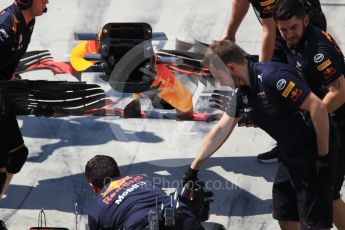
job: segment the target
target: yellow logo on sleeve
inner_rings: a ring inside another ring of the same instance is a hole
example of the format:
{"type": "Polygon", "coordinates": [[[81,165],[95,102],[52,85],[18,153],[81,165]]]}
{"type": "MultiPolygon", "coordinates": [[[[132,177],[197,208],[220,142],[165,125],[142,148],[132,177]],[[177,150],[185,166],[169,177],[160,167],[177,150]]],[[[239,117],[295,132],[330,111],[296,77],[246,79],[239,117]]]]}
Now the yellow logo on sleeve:
{"type": "Polygon", "coordinates": [[[267,1],[262,1],[261,0],[260,5],[264,7],[265,6],[267,6],[275,3],[275,0],[265,0],[267,1]]]}
{"type": "Polygon", "coordinates": [[[333,63],[330,61],[332,60],[328,59],[322,63],[321,64],[317,66],[317,68],[320,72],[333,63]]]}
{"type": "Polygon", "coordinates": [[[285,98],[286,97],[289,95],[293,88],[294,88],[295,84],[294,82],[289,82],[288,86],[286,87],[282,94],[285,98]]]}

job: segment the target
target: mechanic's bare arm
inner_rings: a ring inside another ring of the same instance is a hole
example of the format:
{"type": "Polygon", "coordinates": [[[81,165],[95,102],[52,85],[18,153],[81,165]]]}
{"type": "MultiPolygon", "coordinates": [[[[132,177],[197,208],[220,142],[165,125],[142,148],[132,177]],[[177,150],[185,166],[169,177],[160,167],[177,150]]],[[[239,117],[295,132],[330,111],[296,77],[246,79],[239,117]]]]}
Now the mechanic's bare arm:
{"type": "Polygon", "coordinates": [[[200,149],[191,165],[192,170],[193,169],[199,169],[202,163],[206,161],[210,156],[220,148],[230,135],[238,122],[239,118],[233,118],[227,115],[227,113],[224,113],[220,120],[217,123],[211,130],[207,135],[202,144],[200,149]]]}
{"type": "Polygon", "coordinates": [[[345,79],[343,75],[342,75],[327,86],[328,90],[328,92],[324,98],[323,101],[327,106],[328,110],[328,112],[333,112],[335,111],[342,106],[345,102],[345,79]]]}
{"type": "Polygon", "coordinates": [[[269,18],[263,19],[260,20],[262,25],[262,35],[261,48],[259,57],[259,61],[271,61],[273,54],[275,46],[276,34],[276,24],[273,18],[269,18]]]}
{"type": "Polygon", "coordinates": [[[250,2],[247,0],[232,0],[232,6],[230,18],[225,34],[222,40],[227,39],[235,42],[236,40],[236,33],[239,27],[247,13],[250,5],[250,2]]]}
{"type": "Polygon", "coordinates": [[[313,93],[309,93],[309,94],[302,104],[301,109],[308,111],[309,111],[312,121],[314,129],[316,134],[318,150],[318,154],[321,156],[328,154],[329,150],[329,125],[328,112],[326,104],[322,101],[313,93]]]}

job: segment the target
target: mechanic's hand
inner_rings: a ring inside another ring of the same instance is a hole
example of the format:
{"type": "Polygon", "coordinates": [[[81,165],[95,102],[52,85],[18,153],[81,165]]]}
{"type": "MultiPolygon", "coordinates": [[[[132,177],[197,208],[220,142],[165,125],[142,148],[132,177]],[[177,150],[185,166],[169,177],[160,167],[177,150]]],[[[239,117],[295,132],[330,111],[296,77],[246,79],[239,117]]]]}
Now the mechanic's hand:
{"type": "Polygon", "coordinates": [[[236,43],[236,41],[235,34],[230,33],[227,31],[226,31],[221,38],[220,41],[227,40],[229,40],[235,43],[236,43]]]}
{"type": "Polygon", "coordinates": [[[187,171],[185,173],[182,177],[182,179],[183,185],[187,183],[187,182],[191,182],[196,183],[194,182],[198,181],[198,177],[197,175],[199,170],[191,169],[193,168],[188,167],[187,171]]]}
{"type": "Polygon", "coordinates": [[[214,90],[209,101],[209,106],[226,112],[229,114],[231,114],[235,115],[236,111],[236,106],[234,100],[233,102],[233,97],[235,100],[235,95],[234,91],[226,90],[214,90]]]}
{"type": "Polygon", "coordinates": [[[16,73],[14,74],[13,74],[10,80],[22,80],[22,76],[21,78],[20,74],[16,73]]]}

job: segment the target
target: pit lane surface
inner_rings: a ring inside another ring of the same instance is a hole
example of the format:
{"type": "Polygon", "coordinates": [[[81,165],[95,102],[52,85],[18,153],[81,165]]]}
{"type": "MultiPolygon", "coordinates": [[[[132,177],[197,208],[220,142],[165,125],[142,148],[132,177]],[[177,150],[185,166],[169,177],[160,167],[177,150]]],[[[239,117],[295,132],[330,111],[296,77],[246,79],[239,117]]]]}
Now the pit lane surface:
{"type": "MultiPolygon", "coordinates": [[[[93,196],[83,176],[84,165],[94,154],[107,154],[116,158],[124,174],[145,173],[154,178],[155,182],[160,184],[170,192],[194,156],[204,136],[215,123],[180,122],[164,120],[146,120],[106,118],[88,118],[82,117],[58,119],[27,117],[19,118],[26,144],[30,151],[29,158],[22,171],[14,177],[7,196],[0,204],[0,216],[11,230],[22,230],[37,225],[37,219],[40,208],[46,209],[47,225],[76,229],[76,221],[80,230],[87,229],[86,213],[88,202],[93,196]],[[78,214],[75,218],[75,202],[78,214]]],[[[188,40],[197,39],[208,42],[222,37],[231,9],[231,1],[222,0],[210,1],[203,0],[175,1],[141,0],[96,1],[84,0],[72,1],[62,0],[56,1],[52,0],[48,6],[48,13],[38,19],[29,50],[49,49],[57,60],[67,60],[69,51],[79,42],[73,40],[73,32],[97,32],[106,22],[149,22],[155,31],[166,32],[171,41],[164,45],[169,48],[174,47],[174,38],[188,40]]],[[[210,221],[221,223],[229,229],[278,229],[278,224],[271,218],[271,188],[277,164],[263,165],[257,162],[256,155],[271,148],[273,142],[261,129],[247,128],[237,128],[230,139],[209,161],[201,172],[199,177],[207,182],[207,186],[215,193],[215,201],[212,205],[210,221]]],[[[239,30],[237,38],[238,43],[248,52],[258,53],[260,45],[260,27],[251,9],[239,30]]],[[[335,36],[344,50],[344,45],[340,39],[344,37],[345,29],[342,25],[345,1],[341,0],[335,1],[323,1],[323,8],[328,18],[329,29],[335,36]]],[[[45,70],[38,73],[30,73],[25,76],[32,79],[53,79],[53,75],[45,70]]],[[[84,74],[82,80],[101,84],[106,90],[111,89],[93,74],[84,74]]],[[[1,9],[10,4],[9,0],[1,0],[0,5],[1,9]]],[[[62,80],[77,80],[70,76],[56,76],[62,80]]],[[[122,96],[110,91],[116,100],[122,96]]],[[[199,97],[199,104],[205,102],[205,97],[199,97]]]]}

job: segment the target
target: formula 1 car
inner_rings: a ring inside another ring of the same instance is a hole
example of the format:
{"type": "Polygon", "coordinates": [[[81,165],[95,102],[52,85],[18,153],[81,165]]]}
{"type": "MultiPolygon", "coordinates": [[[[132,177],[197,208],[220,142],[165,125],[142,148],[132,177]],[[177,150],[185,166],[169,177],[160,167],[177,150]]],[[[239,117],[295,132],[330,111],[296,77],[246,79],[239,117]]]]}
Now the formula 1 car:
{"type": "Polygon", "coordinates": [[[100,72],[104,74],[100,77],[108,83],[116,92],[133,93],[133,100],[123,109],[114,109],[117,102],[113,100],[112,105],[102,110],[98,110],[93,114],[102,115],[113,115],[122,117],[149,118],[161,118],[185,120],[211,121],[220,119],[221,113],[194,113],[192,95],[185,86],[175,75],[183,76],[190,82],[196,85],[201,84],[215,86],[216,82],[208,70],[202,65],[203,53],[174,50],[162,50],[154,51],[152,41],[167,39],[164,33],[153,33],[150,25],[146,23],[109,23],[104,26],[100,33],[75,34],[76,39],[84,40],[71,51],[70,62],[55,62],[48,51],[33,51],[26,54],[21,61],[17,69],[17,74],[40,69],[51,69],[55,74],[66,73],[79,77],[82,72],[100,72]],[[139,98],[145,96],[151,100],[153,108],[166,110],[148,111],[142,111],[139,98]],[[169,112],[175,108],[176,113],[169,112]]]}

